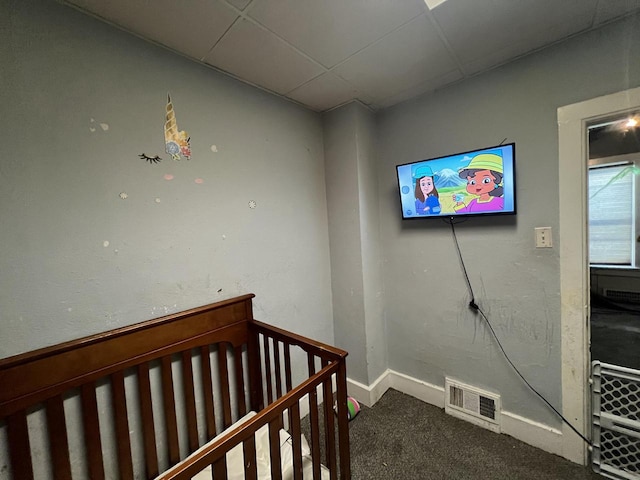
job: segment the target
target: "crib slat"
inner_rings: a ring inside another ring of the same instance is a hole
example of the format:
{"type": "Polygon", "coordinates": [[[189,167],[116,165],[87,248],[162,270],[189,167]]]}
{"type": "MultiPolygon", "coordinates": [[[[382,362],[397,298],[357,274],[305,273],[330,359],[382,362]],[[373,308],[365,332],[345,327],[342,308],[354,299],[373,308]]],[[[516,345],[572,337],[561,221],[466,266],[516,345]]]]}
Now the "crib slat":
{"type": "Polygon", "coordinates": [[[269,438],[270,452],[271,480],[282,480],[281,463],[279,430],[281,429],[281,416],[279,416],[269,423],[269,438]]]}
{"type": "Polygon", "coordinates": [[[121,370],[111,375],[112,396],[115,424],[117,450],[120,478],[124,480],[133,479],[133,469],[131,453],[131,447],[127,414],[125,386],[124,383],[124,374],[121,370]]]}
{"type": "Polygon", "coordinates": [[[255,436],[251,436],[243,442],[244,463],[245,469],[245,480],[257,480],[257,470],[256,453],[255,436]]]}
{"type": "Polygon", "coordinates": [[[274,363],[275,369],[276,389],[276,393],[277,397],[275,398],[280,398],[282,395],[282,381],[280,359],[280,353],[279,344],[280,342],[274,339],[274,363]]]}
{"type": "Polygon", "coordinates": [[[291,413],[290,418],[290,425],[293,449],[293,466],[294,480],[303,480],[302,454],[301,445],[300,409],[297,402],[289,408],[291,413]]]}
{"type": "Polygon", "coordinates": [[[171,466],[179,461],[179,446],[176,415],[175,402],[173,387],[173,382],[170,356],[164,356],[161,360],[161,368],[164,414],[166,426],[169,454],[169,460],[171,466]]]}
{"type": "Polygon", "coordinates": [[[71,480],[71,469],[69,455],[68,441],[63,401],[61,396],[56,396],[49,399],[45,402],[46,410],[47,425],[52,463],[53,472],[55,480],[71,480]]]}
{"type": "Polygon", "coordinates": [[[191,350],[186,350],[182,352],[182,367],[183,387],[186,411],[186,415],[188,434],[189,451],[192,452],[196,450],[199,445],[197,427],[197,422],[194,387],[191,350]]]}
{"type": "MultiPolygon", "coordinates": [[[[320,479],[320,448],[319,425],[319,420],[317,396],[317,392],[315,388],[309,393],[310,418],[311,440],[311,452],[313,472],[313,479],[320,479]]],[[[308,353],[308,364],[309,378],[315,374],[315,355],[308,353]]]]}
{"type": "Polygon", "coordinates": [[[208,345],[201,347],[200,352],[201,363],[202,383],[205,405],[205,410],[207,434],[207,441],[216,436],[214,401],[212,383],[212,379],[210,359],[210,350],[208,345]]]}
{"type": "Polygon", "coordinates": [[[225,428],[229,427],[232,423],[231,411],[230,394],[227,358],[227,348],[226,343],[220,343],[218,346],[218,359],[220,379],[220,384],[222,400],[224,427],[225,428]]]}
{"type": "Polygon", "coordinates": [[[285,360],[285,370],[286,388],[288,393],[293,388],[292,385],[291,361],[290,349],[290,345],[287,343],[284,344],[285,360]]]}
{"type": "Polygon", "coordinates": [[[152,400],[149,373],[149,363],[143,363],[138,366],[137,370],[138,386],[140,402],[140,408],[145,458],[146,473],[148,478],[156,477],[159,472],[155,435],[155,430],[153,417],[152,400]]]}
{"type": "Polygon", "coordinates": [[[214,480],[227,480],[227,475],[226,456],[223,456],[217,461],[213,463],[213,469],[212,467],[213,475],[214,480]]]}
{"type": "Polygon", "coordinates": [[[87,458],[89,477],[94,480],[104,480],[105,476],[103,462],[102,451],[95,385],[93,382],[91,383],[83,384],[81,388],[82,414],[83,422],[84,442],[87,453],[87,458]]]}
{"type": "Polygon", "coordinates": [[[7,417],[7,427],[9,450],[10,459],[14,478],[23,480],[33,480],[33,471],[26,413],[23,410],[7,417]]]}
{"type": "Polygon", "coordinates": [[[345,414],[341,414],[338,420],[339,424],[339,440],[340,462],[341,478],[350,478],[351,476],[350,455],[349,454],[350,448],[349,441],[350,443],[348,421],[346,413],[347,408],[346,403],[347,396],[346,381],[346,365],[344,361],[340,363],[336,377],[337,377],[337,396],[343,404],[342,411],[345,414]]]}
{"type": "Polygon", "coordinates": [[[251,409],[258,412],[264,408],[263,400],[262,377],[261,358],[259,342],[259,334],[252,329],[248,339],[248,357],[249,365],[251,409]]]}
{"type": "MultiPolygon", "coordinates": [[[[337,479],[337,470],[335,438],[335,431],[334,416],[332,408],[333,398],[332,391],[331,378],[323,382],[323,398],[325,425],[325,445],[326,457],[325,464],[330,470],[330,476],[331,480],[337,479]]],[[[323,368],[329,363],[322,359],[322,366],[323,368]]]]}
{"type": "Polygon", "coordinates": [[[237,397],[239,413],[241,417],[247,414],[246,404],[244,384],[244,377],[242,355],[242,346],[239,346],[234,349],[234,365],[236,382],[237,392],[237,397]]]}
{"type": "Polygon", "coordinates": [[[265,376],[267,388],[267,403],[270,404],[273,402],[273,393],[271,373],[271,359],[269,341],[268,337],[264,335],[263,340],[264,349],[265,365],[265,376]]]}

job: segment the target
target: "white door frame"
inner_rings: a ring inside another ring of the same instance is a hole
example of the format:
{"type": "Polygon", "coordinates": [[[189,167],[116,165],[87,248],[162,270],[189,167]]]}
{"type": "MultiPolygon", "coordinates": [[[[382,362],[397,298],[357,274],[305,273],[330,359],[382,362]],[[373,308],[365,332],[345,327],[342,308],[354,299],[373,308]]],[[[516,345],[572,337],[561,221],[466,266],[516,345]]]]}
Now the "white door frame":
{"type": "MultiPolygon", "coordinates": [[[[587,222],[587,161],[588,147],[587,126],[599,119],[640,108],[640,87],[621,92],[558,108],[559,142],[559,214],[561,315],[562,415],[574,424],[577,429],[589,437],[591,418],[589,396],[590,357],[589,352],[589,276],[587,222]]],[[[588,459],[587,445],[564,423],[562,429],[562,456],[577,463],[586,464],[588,459]]]]}

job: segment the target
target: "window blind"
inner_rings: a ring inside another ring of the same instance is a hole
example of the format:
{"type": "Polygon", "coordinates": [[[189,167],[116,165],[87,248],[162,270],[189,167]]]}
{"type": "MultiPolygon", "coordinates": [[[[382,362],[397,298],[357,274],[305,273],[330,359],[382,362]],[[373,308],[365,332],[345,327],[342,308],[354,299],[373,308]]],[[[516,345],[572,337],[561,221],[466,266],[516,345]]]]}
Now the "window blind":
{"type": "Polygon", "coordinates": [[[618,165],[589,168],[589,252],[591,264],[631,265],[632,261],[633,237],[633,224],[634,174],[630,172],[622,176],[624,169],[628,169],[630,165],[618,165]]]}

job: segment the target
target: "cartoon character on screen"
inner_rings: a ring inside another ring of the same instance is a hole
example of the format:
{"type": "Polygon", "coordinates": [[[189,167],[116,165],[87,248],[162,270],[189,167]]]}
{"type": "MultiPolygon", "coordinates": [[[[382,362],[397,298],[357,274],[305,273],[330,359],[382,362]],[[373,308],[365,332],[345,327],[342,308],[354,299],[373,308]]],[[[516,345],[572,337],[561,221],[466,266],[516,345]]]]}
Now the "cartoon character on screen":
{"type": "Polygon", "coordinates": [[[498,211],[503,210],[504,205],[502,181],[503,177],[503,162],[501,156],[493,154],[479,154],[473,158],[467,166],[459,171],[459,177],[467,181],[466,191],[477,198],[472,198],[468,203],[464,204],[464,195],[460,194],[454,194],[453,199],[455,203],[453,209],[457,212],[468,213],[494,211],[498,211]]]}
{"type": "Polygon", "coordinates": [[[415,207],[417,215],[426,215],[439,214],[441,211],[438,192],[435,186],[436,177],[430,167],[422,165],[416,168],[413,174],[413,178],[415,182],[415,207]]]}

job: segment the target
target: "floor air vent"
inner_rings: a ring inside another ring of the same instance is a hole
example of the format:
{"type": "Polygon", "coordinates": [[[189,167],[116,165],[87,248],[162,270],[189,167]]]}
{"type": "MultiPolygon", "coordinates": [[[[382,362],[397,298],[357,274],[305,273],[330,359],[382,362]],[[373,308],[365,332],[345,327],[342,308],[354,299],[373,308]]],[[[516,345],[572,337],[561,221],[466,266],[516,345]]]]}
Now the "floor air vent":
{"type": "Polygon", "coordinates": [[[483,427],[495,432],[500,432],[500,396],[456,381],[446,377],[445,382],[445,411],[449,414],[483,427]]]}
{"type": "Polygon", "coordinates": [[[626,302],[640,304],[640,292],[628,291],[612,289],[604,289],[604,296],[610,300],[626,302]]]}

